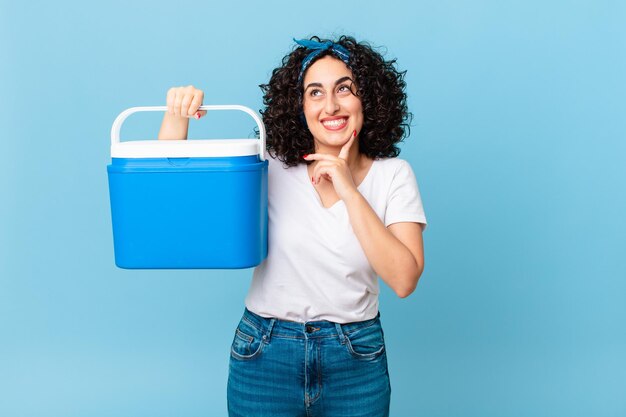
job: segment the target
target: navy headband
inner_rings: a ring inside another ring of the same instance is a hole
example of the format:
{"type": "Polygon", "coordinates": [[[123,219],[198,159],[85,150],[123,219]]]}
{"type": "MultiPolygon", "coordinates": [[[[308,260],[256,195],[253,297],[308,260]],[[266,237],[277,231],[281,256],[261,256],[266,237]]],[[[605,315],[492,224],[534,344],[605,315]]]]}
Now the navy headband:
{"type": "Polygon", "coordinates": [[[302,46],[311,51],[304,59],[300,71],[298,81],[301,82],[305,71],[311,63],[313,59],[325,51],[330,50],[347,65],[350,57],[350,53],[346,48],[339,44],[329,41],[321,42],[303,39],[299,40],[293,39],[298,45],[302,46]]]}

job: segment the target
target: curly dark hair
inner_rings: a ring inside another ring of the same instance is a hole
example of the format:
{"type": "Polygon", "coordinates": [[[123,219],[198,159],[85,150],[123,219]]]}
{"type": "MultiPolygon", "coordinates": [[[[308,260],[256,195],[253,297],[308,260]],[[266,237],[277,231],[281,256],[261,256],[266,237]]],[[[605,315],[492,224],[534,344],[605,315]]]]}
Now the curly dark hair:
{"type": "MultiPolygon", "coordinates": [[[[342,45],[350,52],[348,66],[352,71],[357,89],[355,95],[361,99],[364,118],[363,126],[359,135],[359,146],[360,152],[370,158],[397,157],[401,150],[395,145],[409,135],[412,115],[407,108],[404,77],[407,71],[398,71],[395,67],[396,59],[387,61],[366,42],[358,43],[353,37],[341,36],[335,43],[342,45]]],[[[303,87],[299,75],[303,60],[311,51],[304,47],[297,47],[283,58],[281,66],[273,70],[269,83],[260,85],[264,94],[263,101],[266,108],[260,111],[267,131],[267,144],[268,152],[288,166],[294,166],[303,161],[303,155],[314,153],[314,140],[303,118],[303,87]]],[[[327,55],[334,55],[333,49],[329,49],[316,56],[310,64],[327,55]]],[[[314,36],[310,38],[323,43],[327,40],[314,36]]]]}

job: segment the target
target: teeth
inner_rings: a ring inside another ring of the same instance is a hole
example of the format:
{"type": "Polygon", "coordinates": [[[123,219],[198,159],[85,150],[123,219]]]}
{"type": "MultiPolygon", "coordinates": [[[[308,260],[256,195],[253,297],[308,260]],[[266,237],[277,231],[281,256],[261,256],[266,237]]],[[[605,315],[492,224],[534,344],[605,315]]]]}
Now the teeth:
{"type": "Polygon", "coordinates": [[[335,119],[337,120],[325,121],[324,120],[323,125],[330,127],[337,127],[342,125],[345,124],[346,120],[347,119],[335,119]]]}

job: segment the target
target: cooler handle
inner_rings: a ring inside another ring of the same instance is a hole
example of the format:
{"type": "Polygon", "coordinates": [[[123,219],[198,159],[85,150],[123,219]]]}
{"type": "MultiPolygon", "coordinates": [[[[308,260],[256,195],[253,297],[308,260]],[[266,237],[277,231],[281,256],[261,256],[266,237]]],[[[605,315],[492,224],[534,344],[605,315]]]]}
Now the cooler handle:
{"type": "MultiPolygon", "coordinates": [[[[260,136],[259,155],[261,161],[265,160],[264,156],[265,150],[266,136],[264,124],[257,114],[251,109],[247,107],[239,105],[204,105],[199,107],[199,110],[238,110],[249,114],[255,121],[259,129],[260,136]]],[[[133,107],[125,110],[118,115],[113,124],[111,130],[111,144],[120,143],[120,135],[121,125],[128,116],[136,112],[147,111],[167,111],[168,107],[166,106],[144,106],[142,107],[133,107]]]]}

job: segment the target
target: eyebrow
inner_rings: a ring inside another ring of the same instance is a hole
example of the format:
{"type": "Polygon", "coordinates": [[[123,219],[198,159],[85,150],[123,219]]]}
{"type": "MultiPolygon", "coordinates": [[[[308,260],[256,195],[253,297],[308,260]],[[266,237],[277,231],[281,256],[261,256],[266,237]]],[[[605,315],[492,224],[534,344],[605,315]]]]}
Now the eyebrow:
{"type": "MultiPolygon", "coordinates": [[[[341,83],[347,80],[354,82],[349,76],[345,76],[335,81],[334,85],[336,86],[341,83]]],[[[310,87],[323,87],[321,83],[317,82],[314,82],[307,85],[304,90],[305,91],[310,87]]]]}

